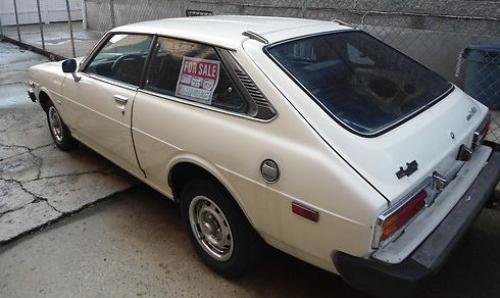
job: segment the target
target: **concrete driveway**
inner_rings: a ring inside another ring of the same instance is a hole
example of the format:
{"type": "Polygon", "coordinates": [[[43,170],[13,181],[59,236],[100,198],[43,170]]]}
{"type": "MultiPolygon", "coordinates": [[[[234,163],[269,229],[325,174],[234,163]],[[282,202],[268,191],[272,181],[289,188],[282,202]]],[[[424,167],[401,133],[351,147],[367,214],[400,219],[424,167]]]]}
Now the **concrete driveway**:
{"type": "Polygon", "coordinates": [[[27,95],[27,68],[32,65],[44,62],[44,58],[31,52],[25,51],[6,43],[0,43],[0,149],[0,243],[10,240],[34,229],[47,224],[60,217],[77,211],[83,207],[120,191],[127,189],[131,186],[128,175],[124,175],[119,169],[83,146],[77,150],[68,153],[57,150],[53,144],[46,123],[46,116],[40,106],[30,101],[27,95]]]}
{"type": "MultiPolygon", "coordinates": [[[[88,149],[82,148],[66,154],[54,149],[46,127],[44,114],[38,106],[30,102],[25,94],[26,66],[44,61],[41,57],[0,42],[0,235],[3,242],[0,246],[0,297],[196,297],[366,297],[345,284],[340,278],[270,248],[265,253],[249,274],[237,280],[227,280],[214,274],[198,260],[181,223],[178,207],[142,184],[134,186],[135,181],[88,149]]],[[[500,214],[494,210],[484,210],[472,229],[466,243],[457,250],[440,273],[430,284],[424,297],[500,297],[500,214]]]]}

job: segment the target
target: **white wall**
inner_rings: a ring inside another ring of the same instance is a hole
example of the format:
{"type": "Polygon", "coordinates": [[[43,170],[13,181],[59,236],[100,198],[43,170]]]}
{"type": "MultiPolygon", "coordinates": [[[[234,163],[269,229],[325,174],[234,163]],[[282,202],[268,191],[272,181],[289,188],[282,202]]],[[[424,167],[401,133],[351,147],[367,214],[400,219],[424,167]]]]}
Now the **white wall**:
{"type": "MultiPolygon", "coordinates": [[[[40,6],[42,21],[46,23],[53,22],[67,21],[66,0],[40,0],[40,6]]],[[[21,24],[33,24],[39,22],[36,0],[16,0],[19,22],[21,24]]],[[[0,17],[2,25],[16,25],[14,10],[13,0],[0,0],[0,17]]],[[[82,20],[82,0],[69,0],[71,16],[72,20],[82,20]]]]}

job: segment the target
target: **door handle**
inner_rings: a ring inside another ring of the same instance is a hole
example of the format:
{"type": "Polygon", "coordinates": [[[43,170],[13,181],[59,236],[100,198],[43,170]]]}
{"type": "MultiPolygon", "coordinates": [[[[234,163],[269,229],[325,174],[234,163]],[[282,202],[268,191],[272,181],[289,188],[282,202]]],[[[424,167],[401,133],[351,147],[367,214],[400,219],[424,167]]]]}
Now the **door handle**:
{"type": "Polygon", "coordinates": [[[120,95],[113,95],[113,100],[114,98],[115,102],[122,104],[126,104],[128,102],[128,98],[124,96],[120,95]]]}

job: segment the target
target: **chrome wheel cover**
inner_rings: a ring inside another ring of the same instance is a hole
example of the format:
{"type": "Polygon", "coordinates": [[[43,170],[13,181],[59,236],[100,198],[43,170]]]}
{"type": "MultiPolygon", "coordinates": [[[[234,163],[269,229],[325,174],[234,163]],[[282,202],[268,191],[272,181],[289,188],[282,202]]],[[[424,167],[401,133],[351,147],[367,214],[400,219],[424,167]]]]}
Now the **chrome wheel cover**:
{"type": "Polygon", "coordinates": [[[234,245],[232,233],[227,219],[221,209],[211,200],[204,196],[196,196],[191,202],[189,208],[189,222],[196,239],[204,251],[208,253],[210,256],[218,261],[226,261],[232,256],[234,245]]]}
{"type": "Polygon", "coordinates": [[[56,109],[52,106],[50,106],[48,113],[49,122],[52,133],[58,143],[62,142],[63,138],[63,129],[62,122],[58,113],[56,109]]]}

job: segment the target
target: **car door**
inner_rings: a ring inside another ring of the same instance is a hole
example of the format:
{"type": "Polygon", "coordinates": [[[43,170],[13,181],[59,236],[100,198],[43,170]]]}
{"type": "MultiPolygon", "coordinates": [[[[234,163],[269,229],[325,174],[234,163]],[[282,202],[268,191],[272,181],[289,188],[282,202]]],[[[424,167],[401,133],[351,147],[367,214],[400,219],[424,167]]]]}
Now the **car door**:
{"type": "Polygon", "coordinates": [[[68,76],[63,86],[67,101],[64,107],[65,121],[75,136],[88,145],[123,168],[137,175],[142,176],[140,168],[135,153],[131,130],[131,119],[133,103],[141,78],[142,72],[148,56],[153,35],[125,34],[112,34],[77,74],[76,80],[68,76]]]}
{"type": "Polygon", "coordinates": [[[238,130],[238,121],[243,125],[249,121],[242,117],[235,121],[231,115],[247,116],[253,111],[249,103],[241,94],[228,73],[215,49],[207,45],[165,37],[158,37],[151,57],[148,75],[144,87],[140,89],[135,102],[133,120],[133,133],[138,157],[150,183],[168,195],[166,179],[168,164],[173,157],[184,152],[194,152],[212,161],[217,160],[209,154],[224,155],[221,145],[235,135],[233,130],[238,130]]]}

